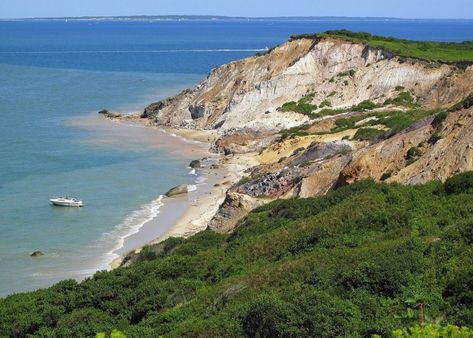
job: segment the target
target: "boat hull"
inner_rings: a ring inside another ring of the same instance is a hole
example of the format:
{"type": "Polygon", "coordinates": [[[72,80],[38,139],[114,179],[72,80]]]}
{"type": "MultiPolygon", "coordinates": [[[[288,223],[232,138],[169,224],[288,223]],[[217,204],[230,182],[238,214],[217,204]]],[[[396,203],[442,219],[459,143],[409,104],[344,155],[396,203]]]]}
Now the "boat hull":
{"type": "Polygon", "coordinates": [[[83,207],[83,202],[81,201],[68,201],[55,199],[51,199],[50,201],[54,206],[65,207],[83,207]]]}

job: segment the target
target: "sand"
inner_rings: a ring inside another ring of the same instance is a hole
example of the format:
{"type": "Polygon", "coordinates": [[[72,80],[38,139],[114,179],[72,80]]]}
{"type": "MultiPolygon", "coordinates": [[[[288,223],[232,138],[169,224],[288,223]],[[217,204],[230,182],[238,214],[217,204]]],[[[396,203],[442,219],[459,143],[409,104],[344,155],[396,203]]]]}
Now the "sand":
{"type": "Polygon", "coordinates": [[[189,237],[196,233],[206,229],[208,224],[217,211],[219,207],[224,201],[227,191],[232,185],[240,180],[243,176],[246,169],[255,165],[255,161],[249,156],[236,156],[225,161],[221,161],[220,165],[224,174],[221,172],[219,176],[220,180],[207,192],[198,197],[187,209],[185,212],[169,230],[162,236],[151,242],[151,244],[158,243],[170,237],[189,237]]]}
{"type": "Polygon", "coordinates": [[[170,237],[188,237],[206,229],[209,222],[216,213],[224,201],[227,190],[244,176],[245,170],[257,164],[253,154],[226,157],[216,154],[202,153],[202,148],[205,144],[207,149],[218,136],[215,132],[205,131],[166,129],[150,126],[149,130],[158,129],[162,133],[173,137],[177,136],[189,142],[188,151],[209,158],[204,162],[206,167],[201,168],[200,172],[207,180],[198,186],[197,190],[183,195],[163,199],[164,204],[160,209],[159,216],[147,223],[135,234],[126,239],[123,247],[114,253],[120,255],[110,263],[110,270],[119,267],[125,255],[130,252],[138,252],[146,245],[158,243],[170,237]]]}

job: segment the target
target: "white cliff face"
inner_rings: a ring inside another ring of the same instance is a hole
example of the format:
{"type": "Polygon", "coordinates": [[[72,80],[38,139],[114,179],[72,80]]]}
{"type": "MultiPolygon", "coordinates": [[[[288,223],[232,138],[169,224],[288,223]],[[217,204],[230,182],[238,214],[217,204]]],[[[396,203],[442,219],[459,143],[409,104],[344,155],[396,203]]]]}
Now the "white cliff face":
{"type": "Polygon", "coordinates": [[[444,64],[430,64],[426,62],[411,60],[403,60],[384,51],[357,44],[338,40],[326,39],[319,41],[308,39],[301,39],[288,42],[276,48],[266,55],[253,57],[222,66],[214,70],[196,87],[173,98],[169,104],[158,112],[155,122],[168,126],[225,130],[244,127],[266,130],[278,130],[285,129],[305,123],[309,118],[301,114],[276,111],[286,102],[297,101],[309,93],[313,94],[312,103],[318,105],[325,100],[329,100],[334,108],[344,108],[353,106],[365,100],[369,100],[380,103],[398,94],[396,87],[402,86],[416,95],[423,106],[428,107],[448,106],[461,98],[461,94],[472,90],[473,76],[473,67],[459,73],[455,66],[444,64]]]}

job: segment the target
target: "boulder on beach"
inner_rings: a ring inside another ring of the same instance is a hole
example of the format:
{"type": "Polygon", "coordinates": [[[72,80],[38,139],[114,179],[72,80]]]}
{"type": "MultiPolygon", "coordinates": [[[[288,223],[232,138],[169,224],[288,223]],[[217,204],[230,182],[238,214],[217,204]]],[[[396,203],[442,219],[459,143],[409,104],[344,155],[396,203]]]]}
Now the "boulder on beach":
{"type": "Polygon", "coordinates": [[[120,113],[116,112],[112,112],[106,109],[104,109],[100,111],[97,113],[106,116],[104,117],[111,118],[119,118],[123,116],[120,113]]]}
{"type": "Polygon", "coordinates": [[[188,186],[184,184],[175,187],[169,190],[165,195],[168,197],[176,196],[177,195],[184,194],[188,193],[188,186]]]}
{"type": "Polygon", "coordinates": [[[32,257],[37,257],[44,256],[44,253],[40,251],[36,251],[32,253],[29,255],[32,257]]]}
{"type": "Polygon", "coordinates": [[[201,162],[198,160],[192,160],[189,165],[189,167],[193,168],[194,169],[201,168],[201,162]]]}

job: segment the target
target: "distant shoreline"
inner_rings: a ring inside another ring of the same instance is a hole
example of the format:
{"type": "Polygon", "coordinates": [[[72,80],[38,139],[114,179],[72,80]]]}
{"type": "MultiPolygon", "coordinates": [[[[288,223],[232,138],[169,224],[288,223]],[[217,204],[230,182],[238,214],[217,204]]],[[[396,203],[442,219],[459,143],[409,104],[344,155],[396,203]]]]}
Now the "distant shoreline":
{"type": "Polygon", "coordinates": [[[473,19],[463,18],[407,18],[385,17],[355,17],[333,16],[307,16],[261,17],[241,17],[223,16],[201,15],[163,15],[159,16],[149,15],[138,15],[134,16],[93,16],[65,17],[43,17],[21,18],[0,18],[0,21],[158,21],[245,21],[252,21],[256,22],[265,21],[349,21],[393,21],[398,22],[406,21],[410,22],[415,21],[462,21],[471,22],[473,19]]]}

